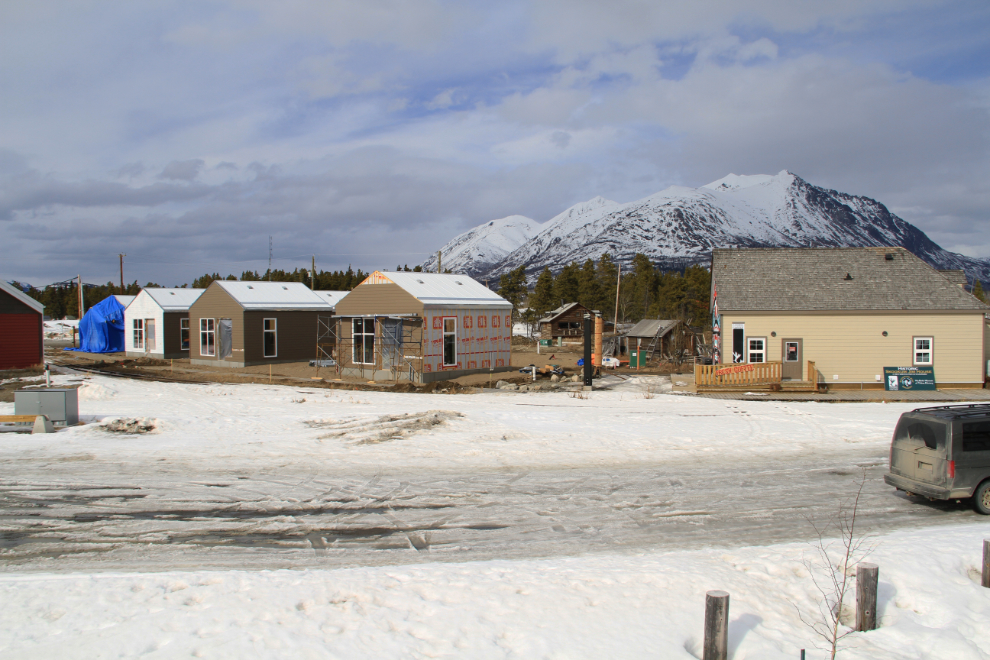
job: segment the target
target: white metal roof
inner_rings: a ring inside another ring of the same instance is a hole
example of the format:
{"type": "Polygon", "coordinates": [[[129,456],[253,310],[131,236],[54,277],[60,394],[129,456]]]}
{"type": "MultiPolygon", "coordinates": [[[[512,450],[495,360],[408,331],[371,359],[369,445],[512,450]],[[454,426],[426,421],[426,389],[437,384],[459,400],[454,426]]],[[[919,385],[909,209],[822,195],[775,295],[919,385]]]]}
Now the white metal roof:
{"type": "Polygon", "coordinates": [[[164,311],[187,311],[191,306],[202,294],[205,289],[175,288],[145,288],[141,293],[145,294],[152,298],[164,311]]]}
{"type": "Polygon", "coordinates": [[[217,280],[216,284],[220,286],[245,309],[298,310],[332,311],[330,303],[303,284],[298,282],[233,281],[223,281],[217,280]]]}
{"type": "Polygon", "coordinates": [[[314,291],[317,295],[326,301],[331,307],[335,307],[340,300],[350,292],[348,291],[342,291],[325,290],[321,291],[314,291]]]}
{"type": "Polygon", "coordinates": [[[379,273],[425,304],[432,305],[444,305],[502,307],[511,308],[511,303],[467,275],[412,272],[383,272],[379,273]]]}
{"type": "Polygon", "coordinates": [[[20,301],[34,309],[39,313],[43,314],[44,310],[44,305],[38,301],[32,298],[16,287],[13,286],[4,281],[0,280],[0,289],[6,292],[20,301]]]}

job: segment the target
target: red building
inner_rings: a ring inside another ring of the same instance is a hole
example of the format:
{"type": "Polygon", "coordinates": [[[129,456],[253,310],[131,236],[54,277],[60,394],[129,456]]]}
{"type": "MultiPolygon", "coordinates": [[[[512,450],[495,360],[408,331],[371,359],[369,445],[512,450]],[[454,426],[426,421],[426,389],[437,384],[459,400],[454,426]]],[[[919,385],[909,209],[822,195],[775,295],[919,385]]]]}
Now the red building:
{"type": "Polygon", "coordinates": [[[23,368],[44,363],[43,342],[43,305],[4,281],[0,281],[0,369],[12,369],[23,368]]]}

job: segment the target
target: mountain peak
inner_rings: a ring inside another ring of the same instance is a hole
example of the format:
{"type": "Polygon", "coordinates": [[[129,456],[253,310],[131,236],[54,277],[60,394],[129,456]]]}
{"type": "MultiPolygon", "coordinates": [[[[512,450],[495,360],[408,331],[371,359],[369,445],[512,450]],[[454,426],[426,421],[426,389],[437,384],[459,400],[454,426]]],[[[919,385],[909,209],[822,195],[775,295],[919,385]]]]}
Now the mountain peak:
{"type": "Polygon", "coordinates": [[[542,225],[532,222],[532,234],[505,239],[498,220],[464,234],[444,247],[444,264],[455,270],[477,276],[496,277],[523,265],[532,280],[545,267],[556,273],[571,262],[597,261],[606,252],[625,269],[639,252],[654,262],[680,268],[689,263],[707,264],[713,247],[904,247],[937,269],[964,269],[969,277],[990,281],[990,261],[965,257],[942,249],[917,228],[893,214],[877,201],[817,187],[785,169],[774,175],[728,175],[700,188],[673,186],[637,201],[621,204],[598,197],[574,205],[542,225]],[[482,241],[474,257],[460,261],[446,256],[457,252],[468,237],[482,241]]]}

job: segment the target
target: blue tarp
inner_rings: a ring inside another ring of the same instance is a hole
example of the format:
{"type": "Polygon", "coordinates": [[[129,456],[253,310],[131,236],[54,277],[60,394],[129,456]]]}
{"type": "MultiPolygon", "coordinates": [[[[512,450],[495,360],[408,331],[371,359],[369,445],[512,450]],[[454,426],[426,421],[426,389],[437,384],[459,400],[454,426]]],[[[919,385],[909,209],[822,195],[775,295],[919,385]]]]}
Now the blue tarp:
{"type": "Polygon", "coordinates": [[[124,307],[112,294],[86,312],[79,324],[80,348],[66,348],[67,351],[78,351],[94,353],[104,353],[121,352],[125,351],[124,334],[124,307]]]}

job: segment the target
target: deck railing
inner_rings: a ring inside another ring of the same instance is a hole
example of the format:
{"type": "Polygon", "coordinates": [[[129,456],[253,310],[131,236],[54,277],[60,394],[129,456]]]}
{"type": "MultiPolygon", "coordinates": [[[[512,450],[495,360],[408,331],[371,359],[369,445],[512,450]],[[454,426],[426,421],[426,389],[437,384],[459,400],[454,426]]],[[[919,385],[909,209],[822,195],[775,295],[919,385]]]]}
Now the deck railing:
{"type": "Polygon", "coordinates": [[[778,384],[782,382],[781,371],[782,363],[778,361],[762,363],[708,365],[695,365],[695,382],[697,387],[740,387],[778,384]]]}

